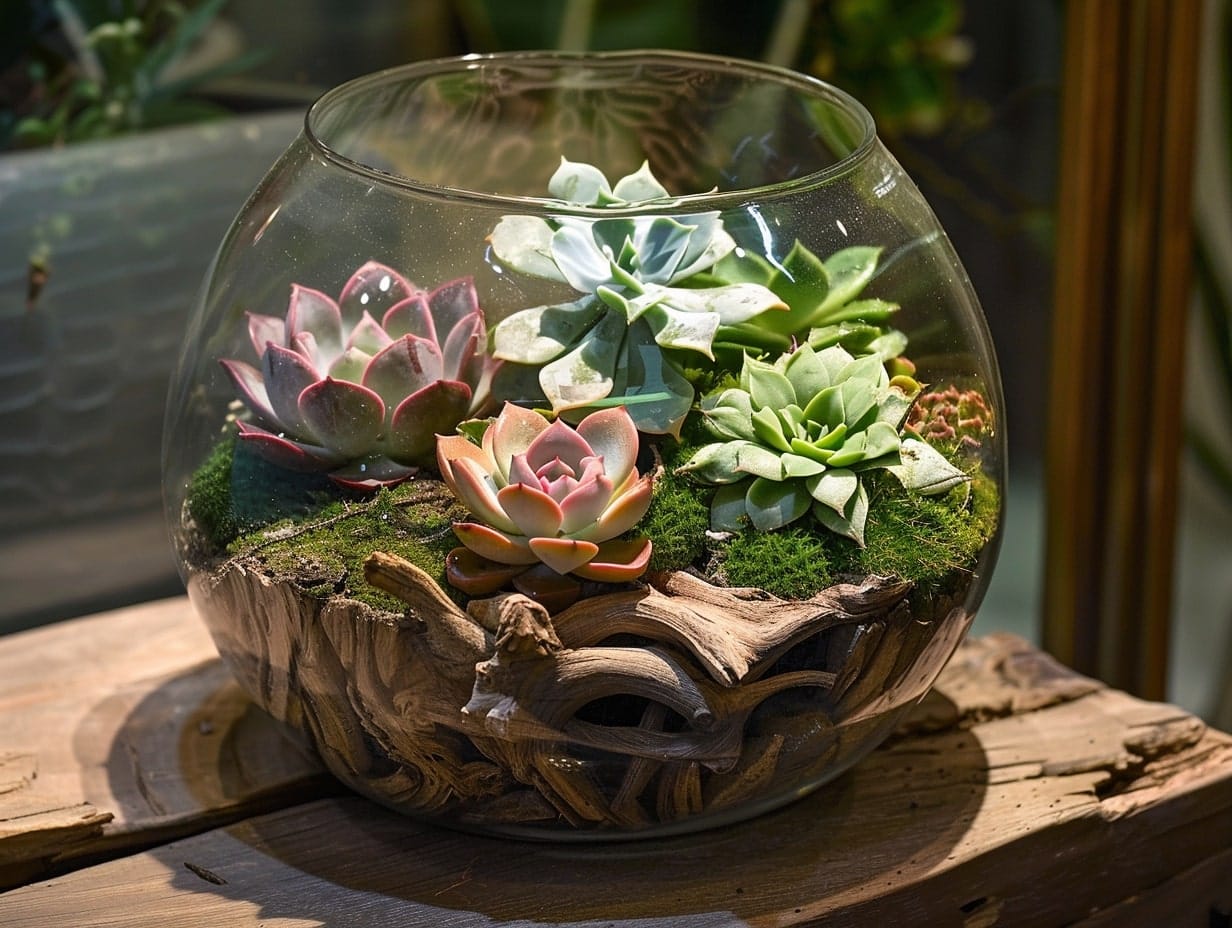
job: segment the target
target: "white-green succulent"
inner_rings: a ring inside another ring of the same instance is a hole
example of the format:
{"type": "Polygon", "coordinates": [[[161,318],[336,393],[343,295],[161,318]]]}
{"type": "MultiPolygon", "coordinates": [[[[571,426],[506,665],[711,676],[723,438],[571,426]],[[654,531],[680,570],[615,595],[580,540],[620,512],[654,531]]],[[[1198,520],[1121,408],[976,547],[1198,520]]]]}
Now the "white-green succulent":
{"type": "Polygon", "coordinates": [[[702,482],[718,486],[711,507],[711,528],[720,531],[737,531],[749,523],[759,531],[772,531],[811,513],[823,526],[862,545],[870,500],[861,476],[876,467],[890,471],[906,489],[929,495],[945,492],[970,478],[927,443],[900,433],[920,386],[909,377],[890,378],[880,357],[873,355],[855,358],[838,344],[817,351],[806,345],[768,364],[746,356],[738,385],[704,399],[702,406],[707,428],[718,440],[700,447],[681,469],[702,482]]]}
{"type": "MultiPolygon", "coordinates": [[[[563,214],[549,219],[524,215],[504,216],[489,238],[495,258],[520,272],[567,284],[583,295],[574,301],[527,308],[509,316],[493,330],[493,354],[500,359],[540,367],[539,384],[555,412],[615,402],[626,404],[641,432],[676,433],[694,399],[694,390],[677,363],[663,351],[677,349],[713,357],[712,344],[720,326],[737,326],[770,309],[787,309],[779,297],[761,283],[706,281],[710,286],[681,286],[711,268],[736,247],[717,211],[669,216],[626,214],[604,218],[563,214]]],[[[579,206],[629,208],[653,203],[670,204],[671,197],[645,166],[611,185],[596,167],[564,160],[548,185],[553,197],[579,206]]]]}

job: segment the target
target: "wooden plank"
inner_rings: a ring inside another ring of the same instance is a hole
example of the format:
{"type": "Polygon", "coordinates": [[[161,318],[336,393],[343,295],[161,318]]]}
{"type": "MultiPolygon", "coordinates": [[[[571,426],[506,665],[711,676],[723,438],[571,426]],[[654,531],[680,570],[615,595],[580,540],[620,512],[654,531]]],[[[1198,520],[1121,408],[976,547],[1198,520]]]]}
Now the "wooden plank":
{"type": "Polygon", "coordinates": [[[1072,928],[1115,928],[1126,925],[1155,926],[1192,926],[1196,928],[1216,928],[1232,924],[1232,850],[1228,850],[1186,870],[1163,883],[1140,892],[1075,924],[1072,928]]]}
{"type": "Polygon", "coordinates": [[[273,721],[253,707],[218,660],[209,636],[183,596],[0,638],[0,888],[30,879],[46,868],[83,855],[95,856],[202,830],[251,814],[338,791],[313,758],[287,741],[273,721]]]}
{"type": "Polygon", "coordinates": [[[901,733],[836,782],[795,804],[738,826],[673,839],[619,844],[531,844],[452,833],[398,817],[356,797],[334,798],[281,810],[11,891],[0,897],[0,921],[11,928],[52,924],[241,926],[430,925],[452,928],[509,923],[599,927],[923,924],[1048,926],[1074,922],[1176,878],[1209,860],[1218,870],[1232,845],[1232,740],[1172,706],[1146,703],[1072,674],[1016,637],[994,636],[967,643],[901,733]]]}

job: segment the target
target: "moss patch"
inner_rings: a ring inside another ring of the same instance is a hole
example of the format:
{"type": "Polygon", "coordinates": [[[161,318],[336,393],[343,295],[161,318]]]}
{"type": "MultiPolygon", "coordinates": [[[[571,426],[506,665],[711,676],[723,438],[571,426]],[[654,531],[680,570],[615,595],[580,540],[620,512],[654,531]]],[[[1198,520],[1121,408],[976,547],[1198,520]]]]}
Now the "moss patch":
{"type": "Polygon", "coordinates": [[[698,562],[705,554],[706,531],[709,525],[709,508],[705,499],[695,486],[668,472],[656,482],[650,510],[630,535],[649,537],[652,543],[650,570],[660,571],[684,569],[698,562]]]}
{"type": "Polygon", "coordinates": [[[880,474],[869,480],[870,509],[864,550],[851,545],[836,558],[842,572],[900,577],[913,582],[919,595],[930,596],[952,582],[955,573],[969,571],[996,528],[999,508],[999,497],[993,481],[978,470],[970,483],[935,498],[904,493],[891,476],[880,474]]]}
{"type": "Polygon", "coordinates": [[[804,599],[832,584],[834,579],[830,564],[833,547],[840,539],[809,524],[804,527],[791,525],[774,532],[747,531],[735,536],[723,549],[718,571],[727,585],[741,587],[758,587],[784,599],[804,599]]]}
{"type": "Polygon", "coordinates": [[[231,495],[232,463],[234,451],[235,439],[229,438],[215,447],[191,480],[187,500],[187,508],[190,516],[215,550],[224,549],[240,532],[240,526],[233,509],[231,495]]]}
{"type": "Polygon", "coordinates": [[[237,538],[230,547],[231,554],[257,560],[269,574],[292,579],[310,594],[322,598],[343,593],[379,609],[401,612],[405,607],[399,600],[367,584],[363,577],[363,561],[376,549],[396,554],[416,564],[434,578],[444,590],[462,602],[462,596],[445,582],[445,556],[458,544],[450,526],[464,515],[442,483],[426,479],[409,481],[393,489],[383,489],[367,501],[334,503],[304,521],[287,520],[237,538]]]}
{"type": "MultiPolygon", "coordinates": [[[[969,570],[996,528],[1000,503],[996,483],[976,469],[971,483],[937,498],[905,494],[890,474],[871,472],[863,477],[871,498],[865,549],[817,525],[810,516],[779,531],[763,533],[750,529],[721,541],[708,538],[710,490],[674,472],[707,437],[696,428],[679,442],[667,439],[660,448],[664,470],[646,516],[630,534],[648,536],[653,542],[653,570],[692,569],[721,585],[759,587],[783,598],[801,600],[840,580],[871,574],[900,577],[916,584],[916,595],[926,597],[949,588],[969,570]]],[[[416,479],[374,495],[336,500],[338,490],[320,487],[321,477],[289,474],[265,464],[229,439],[218,445],[192,479],[187,506],[211,553],[254,558],[269,574],[291,579],[316,596],[347,594],[378,608],[402,611],[402,604],[363,581],[362,563],[374,549],[404,556],[431,575],[460,603],[466,598],[444,581],[445,556],[458,544],[450,525],[470,518],[440,481],[416,479]]]]}
{"type": "Polygon", "coordinates": [[[977,470],[971,482],[937,498],[905,493],[891,475],[872,473],[864,477],[871,497],[864,548],[817,525],[810,516],[777,531],[764,533],[749,529],[714,547],[714,559],[707,572],[712,579],[733,586],[757,586],[783,598],[803,599],[844,578],[868,575],[893,576],[915,583],[916,595],[929,597],[954,582],[956,575],[970,570],[997,526],[999,498],[994,482],[977,470]]]}

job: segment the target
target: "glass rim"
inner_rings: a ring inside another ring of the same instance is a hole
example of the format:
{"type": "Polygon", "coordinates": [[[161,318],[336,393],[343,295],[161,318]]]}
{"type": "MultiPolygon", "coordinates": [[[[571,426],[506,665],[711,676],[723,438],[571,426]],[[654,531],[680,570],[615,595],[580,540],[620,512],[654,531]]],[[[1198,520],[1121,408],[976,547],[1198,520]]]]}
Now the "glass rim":
{"type": "Polygon", "coordinates": [[[830,183],[854,170],[871,152],[877,139],[874,121],[868,110],[850,94],[822,80],[788,68],[740,58],[687,51],[652,49],[609,51],[515,51],[434,58],[373,72],[347,81],[324,92],[310,106],[304,116],[302,134],[312,148],[333,165],[386,185],[438,199],[469,202],[534,213],[616,216],[662,210],[666,204],[674,210],[693,211],[723,209],[746,204],[751,199],[767,200],[830,183]],[[823,100],[853,120],[861,136],[849,151],[827,166],[775,183],[675,196],[668,201],[632,206],[583,206],[552,198],[479,191],[457,186],[431,183],[376,168],[333,149],[314,125],[326,109],[347,97],[392,80],[413,80],[494,66],[530,63],[614,67],[633,62],[691,66],[719,73],[741,74],[750,78],[791,88],[814,99],[823,100]]]}

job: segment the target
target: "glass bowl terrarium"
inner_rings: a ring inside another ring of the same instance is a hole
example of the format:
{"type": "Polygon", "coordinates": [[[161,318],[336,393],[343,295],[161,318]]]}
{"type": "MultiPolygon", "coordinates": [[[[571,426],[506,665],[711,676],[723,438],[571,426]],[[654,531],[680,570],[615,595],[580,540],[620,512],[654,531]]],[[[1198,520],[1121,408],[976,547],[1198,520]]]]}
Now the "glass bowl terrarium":
{"type": "Polygon", "coordinates": [[[255,701],[306,739],[344,782],[387,807],[461,827],[540,837],[653,835],[723,823],[780,805],[838,775],[875,746],[926,691],[969,627],[995,557],[1003,483],[1000,385],[987,330],[959,260],[920,194],[877,140],[868,113],[837,89],[783,70],[696,55],[647,52],[604,55],[521,54],[423,63],[357,80],[326,94],[235,221],[205,285],[170,395],[165,460],[167,509],[188,590],[224,658],[255,701]]]}

